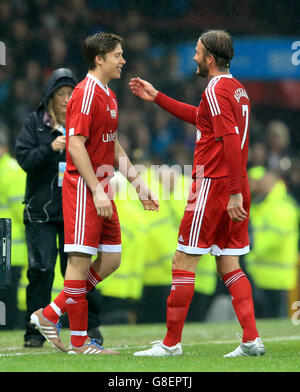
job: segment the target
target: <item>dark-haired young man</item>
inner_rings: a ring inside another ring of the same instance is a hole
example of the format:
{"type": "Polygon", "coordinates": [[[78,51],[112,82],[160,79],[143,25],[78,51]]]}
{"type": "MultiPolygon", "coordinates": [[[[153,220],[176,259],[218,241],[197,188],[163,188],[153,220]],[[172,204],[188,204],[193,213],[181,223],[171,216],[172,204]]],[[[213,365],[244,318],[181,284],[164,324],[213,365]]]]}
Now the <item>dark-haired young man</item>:
{"type": "Polygon", "coordinates": [[[31,320],[52,345],[71,354],[114,354],[116,352],[102,348],[95,339],[87,338],[87,308],[86,293],[120,266],[121,252],[121,237],[119,220],[109,181],[115,168],[119,169],[128,180],[136,186],[136,190],[145,210],[158,210],[158,203],[155,196],[142,181],[118,141],[117,135],[118,121],[118,107],[115,94],[107,85],[110,80],[120,78],[122,68],[125,64],[122,47],[122,38],[114,34],[99,33],[87,38],[84,45],[84,55],[87,60],[89,71],[85,79],[75,87],[67,107],[66,128],[67,164],[63,182],[63,208],[65,231],[65,252],[69,253],[68,265],[65,276],[64,289],[54,301],[44,309],[39,309],[31,315],[31,320]],[[61,314],[67,310],[71,333],[71,344],[68,351],[61,341],[57,329],[57,323],[61,314]],[[92,256],[99,256],[91,264],[92,256]]]}
{"type": "Polygon", "coordinates": [[[196,143],[194,156],[193,181],[189,199],[179,230],[177,249],[173,259],[172,288],[167,301],[167,333],[163,341],[155,341],[151,349],[135,353],[136,356],[165,356],[182,354],[181,337],[186,316],[194,293],[195,271],[201,255],[209,252],[216,257],[217,271],[230,293],[234,310],[243,330],[242,343],[226,357],[253,355],[263,355],[265,350],[256,328],[251,286],[239,263],[239,256],[249,252],[248,224],[250,204],[250,195],[246,169],[248,152],[250,103],[245,88],[229,72],[229,66],[234,53],[231,36],[227,32],[220,30],[212,30],[202,34],[197,43],[194,59],[198,65],[196,74],[206,78],[209,82],[198,108],[172,99],[158,91],[149,83],[139,78],[132,79],[130,85],[131,91],[142,99],[154,102],[175,116],[197,126],[196,143]]]}

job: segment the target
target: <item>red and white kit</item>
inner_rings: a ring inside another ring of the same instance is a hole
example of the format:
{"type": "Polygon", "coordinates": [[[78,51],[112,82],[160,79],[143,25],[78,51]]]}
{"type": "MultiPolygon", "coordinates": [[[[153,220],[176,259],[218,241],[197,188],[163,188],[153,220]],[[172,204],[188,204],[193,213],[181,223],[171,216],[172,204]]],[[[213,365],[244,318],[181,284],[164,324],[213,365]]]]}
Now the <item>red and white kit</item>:
{"type": "Polygon", "coordinates": [[[114,147],[118,123],[118,110],[116,97],[113,91],[108,88],[92,75],[88,74],[86,78],[75,87],[68,105],[66,119],[66,142],[68,146],[70,135],[84,135],[87,139],[85,145],[95,173],[104,186],[105,191],[111,199],[113,210],[113,215],[111,220],[98,217],[93,201],[92,195],[73,162],[67,148],[66,159],[67,163],[63,181],[63,210],[65,230],[65,252],[78,252],[96,255],[98,251],[109,252],[121,252],[121,231],[116,207],[113,201],[109,182],[109,178],[113,175],[114,168],[114,147]]]}
{"type": "Polygon", "coordinates": [[[247,165],[248,153],[250,102],[243,85],[229,74],[213,77],[203,93],[199,108],[173,100],[159,92],[154,102],[179,118],[196,125],[197,130],[192,179],[193,181],[187,206],[179,230],[177,249],[189,254],[201,254],[210,253],[214,255],[241,255],[249,253],[248,219],[241,222],[235,222],[229,218],[227,207],[230,194],[243,193],[243,206],[249,217],[250,203],[250,193],[247,176],[247,165]]]}

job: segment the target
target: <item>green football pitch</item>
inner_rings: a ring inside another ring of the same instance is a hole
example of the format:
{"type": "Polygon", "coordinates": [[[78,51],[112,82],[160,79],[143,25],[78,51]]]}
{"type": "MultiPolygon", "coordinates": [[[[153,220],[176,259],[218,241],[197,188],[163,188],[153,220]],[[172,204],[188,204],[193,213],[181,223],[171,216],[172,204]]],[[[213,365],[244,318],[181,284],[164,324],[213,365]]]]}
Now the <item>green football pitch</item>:
{"type": "MultiPolygon", "coordinates": [[[[223,358],[223,355],[233,350],[240,343],[235,336],[240,330],[239,324],[235,321],[215,323],[187,323],[184,329],[182,342],[183,348],[183,355],[178,357],[165,357],[161,358],[145,357],[135,357],[131,355],[136,351],[150,347],[150,342],[155,340],[162,339],[165,333],[165,324],[138,325],[101,326],[101,330],[104,336],[105,342],[104,346],[119,351],[120,355],[69,355],[55,351],[47,342],[39,349],[23,349],[23,331],[0,331],[0,372],[102,372],[111,373],[110,382],[116,382],[114,373],[123,372],[153,372],[161,377],[168,373],[186,372],[300,372],[300,327],[293,325],[290,319],[280,319],[278,320],[258,320],[257,325],[266,347],[266,355],[262,357],[223,358]]],[[[67,346],[69,341],[69,329],[62,329],[62,339],[67,346]]]]}

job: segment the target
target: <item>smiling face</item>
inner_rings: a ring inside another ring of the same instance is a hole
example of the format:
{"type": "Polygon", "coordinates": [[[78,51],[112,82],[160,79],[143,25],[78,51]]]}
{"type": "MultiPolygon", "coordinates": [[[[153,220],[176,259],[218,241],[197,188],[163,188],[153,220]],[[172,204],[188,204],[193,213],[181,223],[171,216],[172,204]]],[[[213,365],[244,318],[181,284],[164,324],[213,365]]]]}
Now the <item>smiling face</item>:
{"type": "Polygon", "coordinates": [[[193,58],[194,60],[197,64],[198,65],[196,73],[200,76],[207,78],[209,75],[209,57],[213,57],[205,55],[205,48],[200,39],[199,39],[196,46],[195,50],[196,52],[193,58]]]}
{"type": "Polygon", "coordinates": [[[103,57],[99,55],[96,58],[96,62],[98,65],[103,78],[107,82],[112,79],[119,79],[121,76],[121,71],[126,62],[123,56],[123,51],[122,47],[120,43],[118,43],[114,50],[105,54],[103,57]]]}

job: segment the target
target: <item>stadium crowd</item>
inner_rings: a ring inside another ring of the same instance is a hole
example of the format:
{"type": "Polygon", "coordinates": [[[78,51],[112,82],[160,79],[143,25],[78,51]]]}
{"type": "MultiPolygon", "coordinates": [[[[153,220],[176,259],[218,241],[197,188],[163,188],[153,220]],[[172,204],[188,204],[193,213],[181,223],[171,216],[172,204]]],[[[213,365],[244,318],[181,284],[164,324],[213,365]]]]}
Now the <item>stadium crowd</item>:
{"type": "MultiPolygon", "coordinates": [[[[193,75],[186,76],[180,72],[178,53],[173,49],[180,42],[195,40],[199,30],[211,27],[224,27],[224,22],[231,34],[260,34],[263,27],[270,30],[270,26],[262,26],[263,16],[251,19],[246,32],[244,22],[253,10],[245,5],[243,15],[237,23],[229,23],[230,19],[229,8],[223,8],[223,2],[215,1],[218,12],[212,14],[207,2],[187,1],[160,1],[161,7],[156,7],[155,1],[101,1],[101,7],[96,0],[85,2],[81,0],[59,1],[42,0],[14,1],[3,0],[0,4],[0,38],[6,45],[7,55],[6,66],[0,67],[0,113],[1,127],[7,129],[11,154],[14,155],[15,140],[28,114],[36,109],[41,99],[41,92],[52,71],[63,66],[70,68],[80,81],[85,76],[86,70],[81,50],[82,41],[88,34],[100,31],[116,32],[125,38],[124,49],[124,56],[127,62],[122,79],[116,83],[112,82],[110,86],[117,94],[119,105],[119,139],[133,163],[169,164],[192,165],[195,137],[194,127],[177,120],[155,106],[136,99],[130,92],[128,84],[131,77],[139,76],[154,83],[157,88],[172,97],[198,106],[200,97],[206,86],[206,82],[193,75]],[[201,20],[208,21],[206,25],[198,26],[197,14],[203,15],[201,20]]],[[[258,166],[277,171],[284,180],[288,191],[300,204],[300,162],[299,158],[300,146],[292,139],[295,131],[288,122],[276,117],[276,108],[269,110],[271,117],[262,116],[263,110],[253,103],[252,120],[250,126],[250,146],[249,169],[258,166]]],[[[276,21],[279,35],[285,31],[285,18],[281,18],[281,24],[276,21]]],[[[272,14],[274,18],[282,12],[279,4],[272,14]]],[[[289,20],[290,33],[297,27],[293,20],[289,20]]]]}

